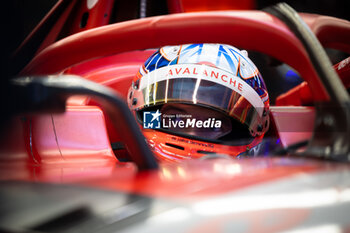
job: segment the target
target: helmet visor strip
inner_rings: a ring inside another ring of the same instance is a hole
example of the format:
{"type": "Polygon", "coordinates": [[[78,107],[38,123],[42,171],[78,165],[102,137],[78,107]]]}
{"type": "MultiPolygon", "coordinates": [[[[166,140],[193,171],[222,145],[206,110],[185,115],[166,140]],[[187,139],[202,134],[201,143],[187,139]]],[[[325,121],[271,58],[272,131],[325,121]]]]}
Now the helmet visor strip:
{"type": "Polygon", "coordinates": [[[259,96],[252,87],[247,84],[244,80],[225,71],[212,67],[200,64],[189,64],[184,65],[175,65],[163,67],[149,73],[142,77],[139,87],[135,91],[134,95],[137,99],[137,103],[134,107],[137,111],[144,108],[171,103],[182,103],[206,106],[220,111],[235,119],[245,125],[250,129],[256,127],[256,123],[260,121],[264,108],[264,104],[259,96]]]}

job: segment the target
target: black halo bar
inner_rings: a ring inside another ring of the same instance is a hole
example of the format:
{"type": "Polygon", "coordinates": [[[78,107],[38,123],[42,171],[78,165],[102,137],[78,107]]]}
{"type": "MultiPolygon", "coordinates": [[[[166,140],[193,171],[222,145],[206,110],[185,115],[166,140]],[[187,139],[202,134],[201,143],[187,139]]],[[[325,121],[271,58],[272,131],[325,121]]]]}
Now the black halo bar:
{"type": "Polygon", "coordinates": [[[96,100],[110,117],[115,128],[122,133],[124,145],[131,158],[136,164],[139,170],[157,169],[158,165],[156,160],[143,135],[134,117],[126,103],[116,92],[109,88],[73,75],[61,75],[57,76],[23,77],[12,79],[11,92],[15,96],[16,102],[13,106],[16,113],[47,113],[64,112],[67,98],[74,95],[86,95],[96,100]]]}

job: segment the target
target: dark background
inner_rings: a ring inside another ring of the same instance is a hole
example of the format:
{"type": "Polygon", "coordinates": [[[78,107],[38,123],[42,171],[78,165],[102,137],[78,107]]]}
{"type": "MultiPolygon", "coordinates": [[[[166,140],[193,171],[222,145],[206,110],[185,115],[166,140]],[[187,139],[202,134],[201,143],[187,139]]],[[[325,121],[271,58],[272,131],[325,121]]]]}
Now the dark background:
{"type": "MultiPolygon", "coordinates": [[[[3,40],[2,45],[2,51],[3,55],[8,55],[6,57],[17,47],[52,7],[58,0],[6,0],[1,2],[1,22],[3,25],[1,32],[3,40]]],[[[305,0],[301,1],[291,0],[287,0],[286,2],[299,12],[307,12],[333,16],[345,19],[350,20],[350,0],[305,0]]],[[[156,15],[163,14],[167,11],[159,8],[162,7],[166,7],[166,4],[161,5],[159,0],[148,0],[148,4],[153,8],[159,7],[149,15],[156,15]]],[[[138,5],[138,1],[134,0],[124,1],[130,6],[123,6],[131,12],[124,19],[126,20],[138,17],[136,13],[132,12],[138,9],[130,5],[138,5]]],[[[259,9],[281,2],[276,0],[258,0],[256,3],[256,8],[259,9]]]]}

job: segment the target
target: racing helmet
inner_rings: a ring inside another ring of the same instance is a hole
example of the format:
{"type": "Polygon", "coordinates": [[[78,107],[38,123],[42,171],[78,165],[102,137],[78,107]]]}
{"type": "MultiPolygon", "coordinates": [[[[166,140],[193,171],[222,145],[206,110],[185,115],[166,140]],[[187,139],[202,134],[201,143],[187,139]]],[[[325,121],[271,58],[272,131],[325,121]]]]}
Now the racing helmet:
{"type": "Polygon", "coordinates": [[[128,93],[128,105],[135,115],[149,144],[159,159],[173,161],[190,158],[199,158],[209,154],[224,154],[232,156],[237,156],[258,145],[269,128],[269,96],[263,78],[255,65],[248,57],[247,51],[238,49],[232,46],[223,44],[189,44],[163,47],[149,57],[134,78],[128,93]]]}

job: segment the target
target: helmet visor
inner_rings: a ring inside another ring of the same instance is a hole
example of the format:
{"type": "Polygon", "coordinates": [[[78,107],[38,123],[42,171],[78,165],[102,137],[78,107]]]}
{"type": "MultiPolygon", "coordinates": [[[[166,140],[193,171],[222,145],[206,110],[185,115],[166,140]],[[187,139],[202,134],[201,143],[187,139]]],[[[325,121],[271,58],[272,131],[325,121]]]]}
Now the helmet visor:
{"type": "Polygon", "coordinates": [[[256,127],[256,122],[260,119],[263,114],[264,108],[264,104],[261,98],[252,87],[247,84],[244,80],[225,71],[205,65],[197,64],[192,64],[188,65],[174,65],[160,68],[143,76],[136,91],[133,96],[137,98],[137,102],[134,106],[135,110],[141,110],[148,107],[173,103],[180,103],[200,105],[215,109],[235,119],[249,128],[256,127]]]}

